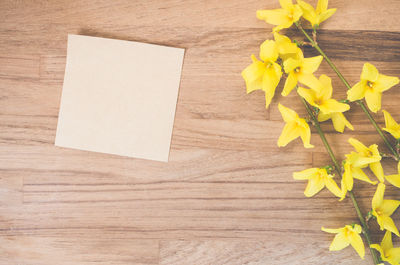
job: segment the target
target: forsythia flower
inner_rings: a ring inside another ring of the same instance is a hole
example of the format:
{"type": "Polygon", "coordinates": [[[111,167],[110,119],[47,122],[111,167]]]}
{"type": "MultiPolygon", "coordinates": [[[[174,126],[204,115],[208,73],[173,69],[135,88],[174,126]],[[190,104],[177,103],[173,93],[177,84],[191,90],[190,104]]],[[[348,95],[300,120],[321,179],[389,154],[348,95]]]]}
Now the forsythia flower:
{"type": "Polygon", "coordinates": [[[319,0],[317,6],[316,10],[309,4],[303,1],[299,0],[298,1],[298,3],[301,7],[303,11],[303,18],[304,18],[311,23],[312,27],[314,28],[318,27],[320,23],[321,23],[330,17],[336,12],[336,8],[331,9],[327,9],[328,7],[328,0],[319,0]]]}
{"type": "Polygon", "coordinates": [[[365,250],[363,242],[361,236],[359,235],[362,231],[361,225],[355,224],[354,226],[348,225],[342,228],[336,229],[329,229],[322,227],[322,231],[329,233],[335,233],[336,235],[329,248],[330,251],[336,251],[341,250],[345,248],[350,245],[354,248],[361,258],[364,259],[365,254],[365,250]]]}
{"type": "Polygon", "coordinates": [[[296,55],[297,58],[293,58],[291,57],[284,61],[283,65],[285,71],[288,75],[282,93],[283,96],[287,96],[293,89],[297,84],[299,82],[308,86],[313,86],[318,80],[313,74],[318,68],[323,58],[321,55],[317,56],[308,58],[304,58],[304,56],[301,50],[298,50],[298,52],[296,55]]]}
{"type": "Polygon", "coordinates": [[[332,93],[333,87],[332,89],[331,79],[324,74],[320,76],[318,81],[310,85],[310,89],[301,88],[303,87],[298,88],[298,93],[311,105],[320,109],[323,114],[328,114],[338,112],[344,112],[350,109],[350,106],[347,104],[341,103],[332,98],[332,93]]]}
{"type": "Polygon", "coordinates": [[[334,127],[336,131],[343,133],[345,127],[349,128],[350,130],[354,130],[353,126],[352,125],[346,118],[343,113],[339,112],[336,112],[328,114],[324,114],[320,112],[318,115],[318,120],[319,122],[323,122],[328,120],[331,119],[334,127]]]}
{"type": "Polygon", "coordinates": [[[355,163],[359,157],[357,153],[353,152],[350,154],[346,155],[346,159],[344,164],[344,168],[343,179],[346,187],[348,191],[351,191],[353,187],[353,178],[361,180],[369,183],[374,185],[378,182],[374,182],[369,179],[369,178],[363,171],[360,167],[355,166],[355,163]]]}
{"type": "Polygon", "coordinates": [[[382,157],[379,152],[377,144],[370,145],[372,146],[367,147],[355,138],[349,138],[349,143],[355,148],[357,152],[357,156],[354,160],[354,166],[363,168],[368,166],[378,179],[380,182],[384,182],[384,175],[383,168],[380,161],[382,157]]]}
{"type": "Polygon", "coordinates": [[[382,92],[386,91],[395,85],[399,83],[399,78],[395,77],[387,76],[379,73],[375,66],[369,63],[365,63],[363,67],[361,77],[360,76],[361,81],[356,84],[347,92],[348,100],[353,101],[359,100],[365,97],[368,106],[371,111],[376,113],[377,111],[381,109],[381,102],[382,92]]]}
{"type": "Polygon", "coordinates": [[[321,75],[318,81],[311,84],[311,89],[307,89],[300,87],[297,92],[310,104],[315,107],[318,107],[321,111],[318,115],[318,121],[321,122],[332,119],[333,124],[336,131],[343,132],[345,127],[345,126],[353,130],[355,129],[353,127],[341,112],[347,111],[350,107],[349,105],[339,102],[331,98],[332,96],[332,88],[331,79],[325,75],[321,75]]]}
{"type": "Polygon", "coordinates": [[[281,67],[275,62],[279,55],[277,46],[274,40],[266,40],[260,47],[260,57],[263,62],[257,60],[253,54],[252,57],[253,63],[246,68],[242,72],[242,76],[245,80],[248,94],[255,90],[263,90],[265,94],[266,107],[267,109],[275,93],[275,90],[279,82],[282,75],[281,67]]]}
{"type": "Polygon", "coordinates": [[[301,137],[305,148],[313,148],[314,146],[310,144],[311,132],[310,128],[306,121],[298,116],[296,112],[279,104],[278,107],[283,119],[286,123],[280,136],[278,140],[278,147],[284,147],[290,142],[299,137],[301,137]]]}
{"type": "Polygon", "coordinates": [[[400,139],[400,124],[397,123],[387,111],[383,110],[385,121],[385,125],[386,127],[382,129],[390,133],[394,138],[399,139],[400,139]]]}
{"type": "Polygon", "coordinates": [[[308,183],[304,193],[306,197],[312,197],[320,191],[325,187],[330,191],[337,197],[341,197],[341,190],[333,179],[333,176],[327,173],[327,170],[324,168],[312,168],[301,171],[293,173],[293,178],[297,180],[308,180],[308,183]]]}
{"type": "Polygon", "coordinates": [[[400,236],[399,232],[393,221],[391,217],[390,217],[400,204],[400,201],[394,200],[383,200],[385,189],[385,184],[379,183],[376,191],[372,200],[372,213],[376,218],[381,230],[385,229],[394,233],[398,236],[400,236]]]}
{"type": "Polygon", "coordinates": [[[399,265],[400,261],[400,248],[395,248],[393,247],[392,238],[392,234],[390,231],[386,231],[380,245],[376,244],[371,244],[371,248],[373,248],[379,251],[382,260],[388,262],[393,265],[399,265]]]}
{"type": "Polygon", "coordinates": [[[397,165],[398,173],[398,174],[393,175],[385,176],[386,180],[394,186],[395,186],[399,188],[400,188],[400,162],[398,162],[398,167],[397,165]]]}
{"type": "Polygon", "coordinates": [[[282,29],[291,27],[293,23],[298,21],[302,14],[302,10],[299,5],[292,3],[292,0],[279,0],[280,4],[282,8],[281,9],[267,10],[257,10],[257,18],[266,22],[273,25],[276,25],[273,30],[274,32],[282,29]]]}

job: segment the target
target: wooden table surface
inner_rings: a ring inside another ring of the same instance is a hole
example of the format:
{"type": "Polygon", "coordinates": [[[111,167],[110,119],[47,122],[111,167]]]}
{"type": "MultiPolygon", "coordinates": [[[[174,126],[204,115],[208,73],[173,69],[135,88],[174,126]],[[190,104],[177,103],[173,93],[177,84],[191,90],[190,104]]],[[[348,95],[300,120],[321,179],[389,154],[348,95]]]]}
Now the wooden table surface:
{"type": "MultiPolygon", "coordinates": [[[[1,0],[0,5],[0,264],[214,264],[372,264],[368,250],[365,262],[359,259],[351,247],[339,252],[327,252],[333,236],[320,231],[321,226],[336,227],[358,221],[349,198],[340,203],[325,190],[312,199],[304,198],[305,182],[292,180],[292,172],[327,164],[329,159],[317,134],[312,135],[313,150],[304,150],[299,140],[280,150],[275,144],[284,124],[277,109],[278,102],[291,106],[301,114],[305,113],[294,93],[286,98],[276,96],[270,109],[265,110],[263,94],[259,92],[247,95],[240,73],[250,62],[250,53],[257,53],[259,44],[270,36],[271,27],[255,17],[256,9],[278,8],[278,1],[199,0],[37,1],[1,0]],[[146,42],[185,48],[186,52],[174,127],[169,164],[55,147],[54,143],[65,64],[68,33],[146,42]]],[[[339,8],[337,13],[322,26],[319,43],[353,85],[358,79],[364,62],[369,60],[385,74],[400,76],[400,26],[398,13],[400,0],[330,0],[330,6],[339,8]]],[[[358,106],[354,105],[348,116],[357,131],[337,135],[329,124],[323,126],[339,158],[352,149],[347,143],[347,137],[355,136],[367,144],[378,143],[384,151],[383,143],[358,106]]],[[[384,93],[383,106],[400,121],[400,85],[384,93]]],[[[364,212],[370,210],[370,200],[375,190],[373,186],[357,182],[354,188],[364,212]]],[[[337,100],[344,98],[345,88],[324,61],[319,71],[332,76],[337,100]]],[[[388,186],[386,198],[399,198],[399,190],[388,186]]],[[[380,241],[382,234],[372,223],[374,241],[380,241]]],[[[385,163],[385,173],[394,173],[395,162],[385,163]]],[[[381,125],[384,119],[379,113],[376,117],[381,125]]],[[[398,211],[394,216],[399,225],[400,215],[398,211]]],[[[306,56],[314,55],[313,50],[307,49],[306,56]]]]}

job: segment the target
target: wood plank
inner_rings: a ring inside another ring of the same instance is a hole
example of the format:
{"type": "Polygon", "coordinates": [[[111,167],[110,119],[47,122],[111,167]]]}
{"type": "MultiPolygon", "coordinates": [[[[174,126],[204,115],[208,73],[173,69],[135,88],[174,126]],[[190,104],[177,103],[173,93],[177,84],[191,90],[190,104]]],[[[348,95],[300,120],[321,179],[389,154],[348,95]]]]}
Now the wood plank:
{"type": "Polygon", "coordinates": [[[121,265],[126,264],[149,265],[159,264],[158,255],[158,241],[152,240],[141,240],[140,242],[134,239],[127,239],[121,240],[117,237],[111,237],[100,233],[93,237],[82,240],[73,236],[67,235],[56,237],[11,236],[0,238],[1,247],[0,250],[0,263],[7,264],[44,265],[53,264],[68,265],[77,264],[112,264],[121,265]]]}
{"type": "MultiPolygon", "coordinates": [[[[281,265],[290,263],[295,265],[306,264],[347,265],[366,264],[361,260],[353,260],[354,253],[354,249],[348,248],[340,252],[326,253],[326,249],[330,246],[325,242],[310,242],[306,243],[294,236],[288,235],[288,241],[284,243],[276,243],[274,239],[267,241],[215,241],[186,241],[182,240],[170,241],[162,241],[160,248],[160,264],[164,265],[171,264],[199,264],[197,265],[228,264],[236,265],[243,264],[272,264],[281,265]],[[297,257],[299,249],[297,248],[300,243],[302,248],[307,250],[300,261],[297,257]]],[[[366,260],[370,258],[367,252],[366,260]]]]}

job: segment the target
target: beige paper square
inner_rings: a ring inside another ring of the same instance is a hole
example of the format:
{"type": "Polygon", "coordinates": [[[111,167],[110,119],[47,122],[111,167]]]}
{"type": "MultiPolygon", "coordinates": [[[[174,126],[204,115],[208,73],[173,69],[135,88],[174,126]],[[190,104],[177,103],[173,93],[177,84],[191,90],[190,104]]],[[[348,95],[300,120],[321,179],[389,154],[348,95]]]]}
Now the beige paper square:
{"type": "Polygon", "coordinates": [[[184,53],[183,49],[133,42],[77,35],[68,35],[68,41],[67,60],[56,136],[55,145],[63,147],[162,161],[168,161],[169,152],[179,86],[184,53]]]}

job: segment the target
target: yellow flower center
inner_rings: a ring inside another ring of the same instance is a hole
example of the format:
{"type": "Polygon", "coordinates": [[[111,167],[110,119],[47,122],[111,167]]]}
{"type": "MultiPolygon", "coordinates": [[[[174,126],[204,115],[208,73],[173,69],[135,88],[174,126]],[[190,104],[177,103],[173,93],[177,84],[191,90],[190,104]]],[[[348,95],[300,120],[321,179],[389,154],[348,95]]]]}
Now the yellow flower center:
{"type": "Polygon", "coordinates": [[[369,81],[367,81],[367,85],[369,88],[373,88],[373,82],[369,81]]]}
{"type": "Polygon", "coordinates": [[[316,105],[322,105],[323,101],[324,100],[317,98],[319,99],[317,99],[314,101],[316,105]]]}
{"type": "Polygon", "coordinates": [[[376,211],[377,215],[381,216],[383,213],[380,209],[376,209],[376,211]]]}
{"type": "Polygon", "coordinates": [[[300,67],[297,67],[293,70],[297,73],[299,73],[301,71],[300,67]]]}
{"type": "Polygon", "coordinates": [[[369,150],[367,151],[364,152],[364,153],[366,157],[372,157],[373,155],[373,153],[369,150]]]}

